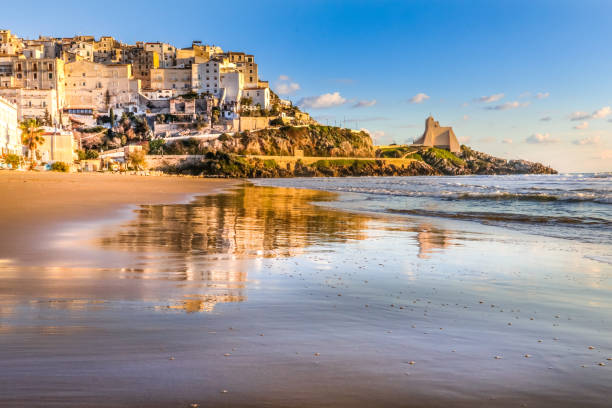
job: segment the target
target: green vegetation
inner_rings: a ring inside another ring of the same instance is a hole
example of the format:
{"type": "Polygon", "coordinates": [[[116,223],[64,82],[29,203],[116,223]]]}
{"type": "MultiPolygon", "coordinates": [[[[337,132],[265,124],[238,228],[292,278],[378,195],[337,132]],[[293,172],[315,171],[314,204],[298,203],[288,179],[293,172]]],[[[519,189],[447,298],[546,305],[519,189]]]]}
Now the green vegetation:
{"type": "Polygon", "coordinates": [[[364,167],[369,164],[374,164],[377,162],[374,160],[369,160],[347,159],[334,159],[332,160],[319,160],[311,164],[311,166],[316,168],[320,170],[333,167],[348,167],[352,166],[359,167],[364,167]]]}
{"type": "Polygon", "coordinates": [[[78,158],[80,160],[85,160],[96,159],[99,157],[99,153],[97,151],[93,150],[77,150],[78,158]]]}
{"type": "Polygon", "coordinates": [[[69,167],[66,163],[59,161],[56,162],[52,163],[51,168],[52,171],[61,172],[67,172],[69,171],[69,167]]]}
{"type": "Polygon", "coordinates": [[[85,133],[99,133],[107,130],[105,127],[101,126],[95,126],[95,127],[79,129],[80,132],[85,133]]]}
{"type": "Polygon", "coordinates": [[[148,150],[149,154],[154,155],[159,155],[165,153],[164,149],[163,149],[165,145],[165,141],[162,139],[157,139],[153,140],[149,140],[149,148],[148,150]]]}
{"type": "Polygon", "coordinates": [[[457,166],[465,166],[465,161],[461,159],[449,151],[442,149],[430,147],[427,152],[434,156],[438,158],[447,160],[457,166]]]}
{"type": "Polygon", "coordinates": [[[419,161],[423,161],[423,157],[418,153],[411,153],[413,154],[409,154],[404,157],[406,159],[411,159],[419,161]]]}
{"type": "Polygon", "coordinates": [[[3,161],[8,165],[10,165],[12,169],[15,169],[19,167],[22,161],[22,160],[21,156],[14,154],[6,154],[2,156],[3,161]]]}

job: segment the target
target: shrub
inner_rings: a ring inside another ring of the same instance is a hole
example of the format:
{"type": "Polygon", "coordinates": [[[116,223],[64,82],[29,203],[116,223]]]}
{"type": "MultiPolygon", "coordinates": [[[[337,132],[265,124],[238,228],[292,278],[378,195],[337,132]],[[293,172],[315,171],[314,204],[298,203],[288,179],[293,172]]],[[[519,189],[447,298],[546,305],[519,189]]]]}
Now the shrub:
{"type": "Polygon", "coordinates": [[[18,168],[22,161],[22,159],[19,155],[13,154],[7,154],[3,156],[3,158],[6,164],[11,166],[12,169],[18,168]]]}
{"type": "Polygon", "coordinates": [[[67,172],[69,171],[69,167],[66,163],[59,161],[56,162],[52,163],[51,168],[52,171],[61,172],[67,172]]]}

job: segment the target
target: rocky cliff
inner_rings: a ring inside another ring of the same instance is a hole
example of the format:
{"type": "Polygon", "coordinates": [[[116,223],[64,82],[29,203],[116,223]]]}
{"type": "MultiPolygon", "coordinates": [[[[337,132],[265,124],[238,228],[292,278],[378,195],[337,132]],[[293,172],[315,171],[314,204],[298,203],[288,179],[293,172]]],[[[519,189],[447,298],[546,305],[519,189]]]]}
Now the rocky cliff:
{"type": "Polygon", "coordinates": [[[229,153],[243,155],[293,155],[298,150],[302,150],[305,156],[358,157],[374,157],[374,150],[370,136],[366,133],[335,127],[316,125],[273,128],[249,132],[242,132],[232,135],[223,135],[218,139],[211,141],[204,142],[199,146],[208,151],[229,153]]]}
{"type": "Polygon", "coordinates": [[[232,135],[225,134],[217,139],[208,141],[183,140],[152,147],[152,153],[163,148],[164,154],[185,155],[199,155],[180,162],[163,162],[154,168],[167,172],[226,177],[362,176],[384,176],[502,174],[556,174],[555,170],[542,164],[518,160],[506,160],[475,151],[465,145],[457,155],[442,149],[411,146],[389,146],[375,150],[370,137],[367,133],[319,125],[274,128],[251,132],[243,132],[232,135]],[[284,156],[282,165],[271,158],[249,156],[284,156]],[[293,156],[300,150],[310,159],[306,161],[293,156]],[[322,159],[313,161],[312,156],[322,159]],[[385,160],[393,158],[406,160],[385,160]]]}

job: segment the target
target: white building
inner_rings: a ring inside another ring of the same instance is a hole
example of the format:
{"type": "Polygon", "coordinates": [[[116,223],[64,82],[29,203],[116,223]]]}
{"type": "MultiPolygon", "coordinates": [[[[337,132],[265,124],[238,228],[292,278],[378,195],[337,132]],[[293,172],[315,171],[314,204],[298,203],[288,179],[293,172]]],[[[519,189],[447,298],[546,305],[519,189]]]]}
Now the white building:
{"type": "Polygon", "coordinates": [[[223,68],[223,63],[216,60],[209,60],[205,62],[192,65],[193,91],[197,93],[209,93],[218,97],[220,94],[221,83],[220,85],[221,68],[223,68]]]}
{"type": "Polygon", "coordinates": [[[18,134],[17,106],[14,104],[1,97],[0,98],[0,154],[15,154],[22,155],[22,146],[19,133],[18,134]]]}
{"type": "Polygon", "coordinates": [[[268,87],[263,88],[259,88],[247,89],[243,90],[242,94],[242,98],[252,98],[252,107],[256,107],[258,105],[263,109],[270,109],[270,91],[268,87]]]}
{"type": "Polygon", "coordinates": [[[244,77],[242,73],[236,70],[228,71],[224,70],[220,75],[220,87],[225,89],[225,101],[230,102],[238,102],[242,98],[242,94],[244,87],[244,77]]]}

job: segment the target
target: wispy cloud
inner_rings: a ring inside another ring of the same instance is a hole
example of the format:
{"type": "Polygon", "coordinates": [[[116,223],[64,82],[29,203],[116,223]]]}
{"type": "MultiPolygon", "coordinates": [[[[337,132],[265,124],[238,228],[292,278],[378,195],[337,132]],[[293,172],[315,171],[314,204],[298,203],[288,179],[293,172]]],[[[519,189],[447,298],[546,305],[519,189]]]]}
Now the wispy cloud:
{"type": "Polygon", "coordinates": [[[576,145],[592,145],[599,144],[601,139],[600,136],[596,135],[597,136],[592,136],[579,139],[573,141],[572,143],[576,145]]]}
{"type": "Polygon", "coordinates": [[[554,138],[548,133],[543,134],[539,133],[535,133],[527,138],[525,142],[532,144],[544,144],[555,143],[559,140],[554,138]]]}
{"type": "Polygon", "coordinates": [[[328,93],[317,96],[306,97],[301,99],[298,103],[298,105],[308,108],[319,109],[323,109],[341,105],[346,103],[346,99],[341,96],[339,92],[335,92],[333,93],[328,93]]]}
{"type": "Polygon", "coordinates": [[[540,118],[540,121],[547,122],[551,121],[553,119],[549,116],[545,116],[545,117],[540,118]]]}
{"type": "Polygon", "coordinates": [[[487,103],[491,103],[496,102],[502,99],[505,95],[504,93],[496,93],[498,94],[494,94],[486,96],[482,96],[476,99],[477,102],[487,103]]]}
{"type": "Polygon", "coordinates": [[[463,144],[466,144],[470,142],[471,140],[471,136],[462,136],[458,138],[458,141],[463,144]]]}
{"type": "Polygon", "coordinates": [[[602,108],[594,112],[592,116],[595,120],[596,119],[604,118],[612,114],[612,108],[609,106],[605,106],[607,107],[602,107],[602,108]]]}
{"type": "Polygon", "coordinates": [[[513,139],[507,138],[505,139],[503,139],[502,142],[504,144],[511,144],[513,143],[513,139]]]}
{"type": "Polygon", "coordinates": [[[516,108],[529,106],[530,102],[522,102],[515,101],[511,102],[507,102],[499,105],[485,107],[485,109],[490,110],[505,110],[516,109],[516,108]]]}
{"type": "Polygon", "coordinates": [[[536,99],[545,99],[549,97],[550,95],[550,93],[548,92],[538,92],[535,96],[536,99]]]}
{"type": "Polygon", "coordinates": [[[571,121],[580,121],[590,119],[599,119],[604,118],[612,114],[612,108],[609,106],[605,106],[593,112],[592,114],[588,114],[587,112],[577,111],[570,114],[569,117],[571,121]]]}
{"type": "Polygon", "coordinates": [[[418,93],[410,99],[410,103],[417,104],[423,103],[425,101],[431,97],[424,93],[418,93]]]}
{"type": "Polygon", "coordinates": [[[301,89],[299,83],[290,81],[290,77],[286,75],[279,75],[278,79],[274,85],[274,89],[278,95],[288,95],[292,94],[301,89]]]}
{"type": "Polygon", "coordinates": [[[575,126],[574,125],[574,129],[581,130],[587,129],[589,127],[589,123],[585,121],[575,126]]]}
{"type": "Polygon", "coordinates": [[[468,115],[464,115],[463,117],[463,121],[464,120],[466,121],[470,119],[470,116],[468,115]]]}
{"type": "Polygon", "coordinates": [[[374,99],[372,100],[363,100],[359,101],[352,106],[354,108],[370,107],[376,105],[377,103],[378,102],[374,99]]]}

